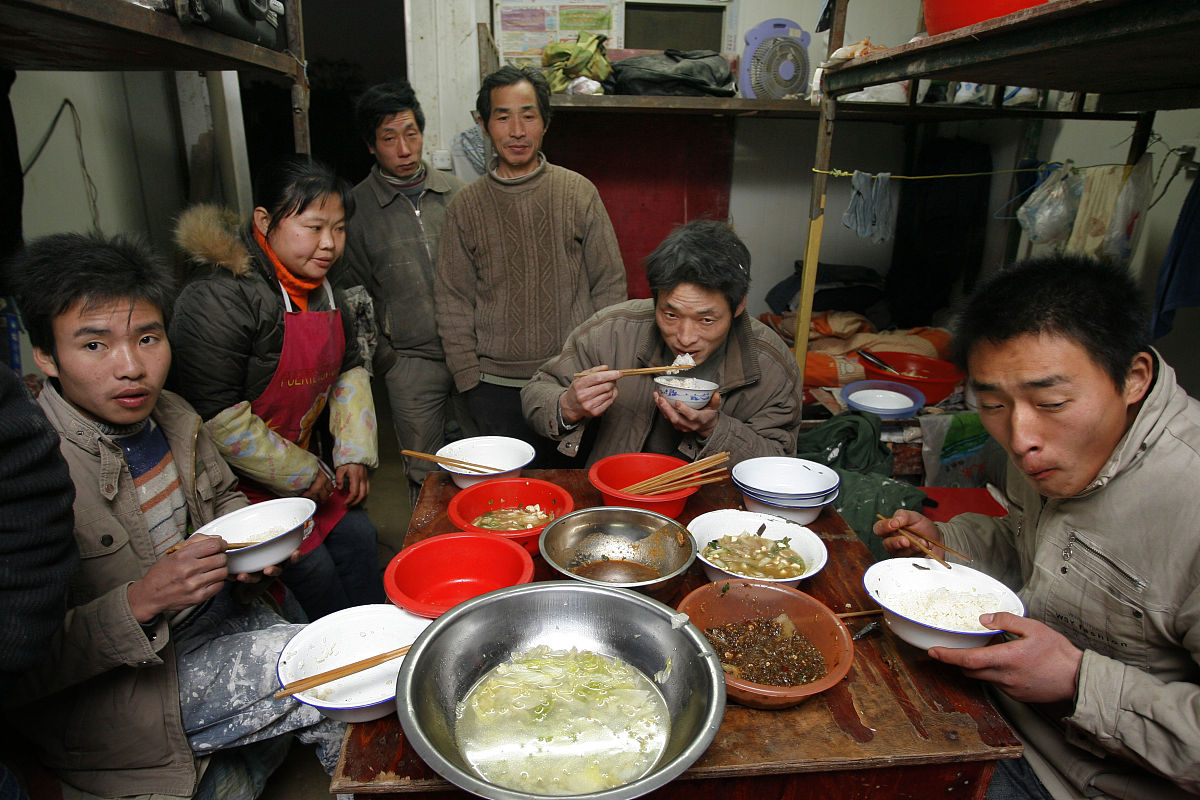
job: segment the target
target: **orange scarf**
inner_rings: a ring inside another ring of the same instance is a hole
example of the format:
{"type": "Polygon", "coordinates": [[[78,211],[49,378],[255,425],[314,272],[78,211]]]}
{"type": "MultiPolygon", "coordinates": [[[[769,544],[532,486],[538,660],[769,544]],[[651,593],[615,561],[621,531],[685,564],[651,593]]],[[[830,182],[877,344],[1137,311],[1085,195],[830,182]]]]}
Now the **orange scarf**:
{"type": "Polygon", "coordinates": [[[295,275],[286,268],[274,252],[264,235],[252,224],[252,229],[255,240],[272,264],[277,278],[296,307],[301,311],[307,311],[309,294],[323,283],[322,279],[310,280],[295,275]]]}

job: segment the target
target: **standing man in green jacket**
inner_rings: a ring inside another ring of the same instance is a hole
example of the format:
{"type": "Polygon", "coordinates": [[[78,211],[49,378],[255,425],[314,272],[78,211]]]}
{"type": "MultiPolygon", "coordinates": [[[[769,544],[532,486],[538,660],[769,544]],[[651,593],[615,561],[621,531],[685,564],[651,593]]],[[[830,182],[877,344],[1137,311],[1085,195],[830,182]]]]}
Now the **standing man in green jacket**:
{"type": "MultiPolygon", "coordinates": [[[[372,298],[380,333],[374,363],[385,384],[396,434],[402,448],[434,453],[443,444],[447,419],[453,414],[454,380],[447,367],[437,330],[433,286],[442,230],[450,200],[467,184],[452,174],[433,169],[422,157],[425,117],[411,85],[402,79],[370,86],[355,103],[356,126],[376,161],[368,176],[354,188],[357,213],[348,231],[343,261],[335,270],[335,282],[345,289],[361,284],[372,298]]],[[[405,458],[405,468],[414,496],[431,466],[427,461],[405,458]]],[[[470,421],[458,414],[460,426],[470,429],[470,421]]]]}
{"type": "Polygon", "coordinates": [[[1015,266],[979,287],[960,315],[955,337],[956,356],[977,396],[980,420],[1010,457],[1005,490],[1009,514],[1001,518],[966,513],[937,525],[914,511],[901,510],[873,527],[891,555],[918,555],[902,525],[973,558],[973,565],[1017,590],[1027,610],[1024,618],[1002,612],[980,616],[983,626],[1004,633],[1003,642],[970,649],[931,648],[928,655],[992,685],[997,704],[1026,742],[1025,758],[999,761],[987,798],[1180,800],[1200,795],[1200,539],[1196,532],[1196,496],[1200,481],[1200,405],[1177,384],[1173,370],[1150,346],[1148,321],[1134,280],[1123,268],[1060,255],[1015,266]]]}
{"type": "Polygon", "coordinates": [[[438,327],[449,368],[460,391],[464,392],[480,432],[521,438],[538,449],[538,465],[555,464],[554,443],[531,431],[522,415],[520,391],[546,359],[560,352],[569,332],[601,308],[627,299],[625,271],[614,230],[595,186],[580,174],[548,163],[540,147],[550,120],[550,92],[545,78],[537,69],[506,66],[484,78],[475,104],[481,125],[497,153],[486,174],[457,194],[448,211],[439,259],[435,292],[438,310],[438,327]]]}

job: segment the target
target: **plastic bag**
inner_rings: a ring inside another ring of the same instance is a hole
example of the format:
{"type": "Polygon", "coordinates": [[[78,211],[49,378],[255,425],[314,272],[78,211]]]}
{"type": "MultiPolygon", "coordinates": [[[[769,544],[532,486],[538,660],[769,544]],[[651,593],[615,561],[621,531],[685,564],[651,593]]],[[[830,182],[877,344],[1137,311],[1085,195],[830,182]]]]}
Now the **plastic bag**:
{"type": "Polygon", "coordinates": [[[1102,253],[1115,259],[1120,263],[1128,263],[1136,243],[1140,228],[1139,223],[1146,211],[1153,191],[1151,154],[1145,153],[1128,175],[1120,191],[1102,246],[1102,253]]]}
{"type": "Polygon", "coordinates": [[[1024,204],[1017,210],[1017,218],[1030,241],[1036,244],[1046,244],[1064,241],[1070,235],[1078,208],[1084,180],[1071,169],[1072,162],[1068,161],[1064,166],[1051,173],[1031,194],[1024,204]]]}

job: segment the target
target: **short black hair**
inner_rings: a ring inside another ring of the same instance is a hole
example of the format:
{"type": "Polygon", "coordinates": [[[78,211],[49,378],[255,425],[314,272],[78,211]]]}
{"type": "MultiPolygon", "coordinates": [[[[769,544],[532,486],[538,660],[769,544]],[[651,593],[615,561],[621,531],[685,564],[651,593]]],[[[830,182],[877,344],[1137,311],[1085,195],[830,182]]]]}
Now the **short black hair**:
{"type": "Polygon", "coordinates": [[[649,286],[657,302],[660,292],[668,292],[677,286],[686,283],[721,292],[729,303],[731,311],[735,311],[747,295],[750,282],[750,252],[728,223],[702,218],[677,227],[647,257],[644,264],[649,286]]]}
{"type": "Polygon", "coordinates": [[[1150,349],[1149,317],[1138,285],[1127,269],[1117,264],[1079,256],[1059,255],[1027,260],[1002,271],[980,285],[958,313],[953,342],[953,360],[965,372],[972,349],[981,341],[1000,343],[1025,335],[1046,334],[1068,338],[1082,346],[1113,380],[1118,390],[1122,390],[1135,356],[1150,349]]]}
{"type": "Polygon", "coordinates": [[[368,87],[356,101],[354,111],[355,124],[360,135],[367,144],[373,146],[375,142],[377,129],[388,117],[406,111],[412,112],[419,130],[423,133],[425,125],[425,118],[415,92],[407,80],[401,79],[394,79],[368,87]]]}
{"type": "Polygon", "coordinates": [[[284,218],[300,213],[317,199],[337,194],[342,201],[347,221],[354,213],[355,203],[349,182],[337,175],[332,168],[306,154],[295,153],[279,157],[269,163],[259,174],[255,182],[254,193],[254,206],[265,208],[271,217],[267,232],[273,231],[284,218]]]}
{"type": "Polygon", "coordinates": [[[505,65],[484,78],[477,96],[476,109],[483,127],[487,127],[492,109],[492,90],[516,84],[522,81],[528,81],[534,88],[540,114],[544,125],[548,125],[551,119],[550,90],[549,83],[541,71],[531,66],[517,67],[505,65]]]}
{"type": "Polygon", "coordinates": [[[9,262],[8,268],[17,306],[34,347],[56,356],[53,328],[54,320],[79,302],[85,309],[127,300],[131,306],[141,299],[160,310],[166,325],[175,299],[176,285],[171,269],[143,238],[121,235],[109,238],[100,234],[61,233],[43,237],[30,243],[9,262]]]}

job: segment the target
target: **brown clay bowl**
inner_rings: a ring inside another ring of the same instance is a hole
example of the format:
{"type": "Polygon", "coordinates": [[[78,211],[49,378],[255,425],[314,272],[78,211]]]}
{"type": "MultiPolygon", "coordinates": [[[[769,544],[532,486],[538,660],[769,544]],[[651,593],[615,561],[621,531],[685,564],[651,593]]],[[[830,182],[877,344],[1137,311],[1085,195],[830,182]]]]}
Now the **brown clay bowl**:
{"type": "Polygon", "coordinates": [[[744,579],[732,579],[706,584],[692,591],[678,604],[678,610],[688,615],[692,623],[703,632],[727,624],[761,618],[770,620],[785,612],[800,632],[819,649],[827,666],[827,675],[816,681],[798,686],[774,686],[756,683],[725,674],[727,695],[742,705],[762,709],[776,709],[794,706],[838,683],[848,673],[853,659],[854,649],[850,634],[843,622],[826,606],[808,594],[790,587],[744,579]]]}

